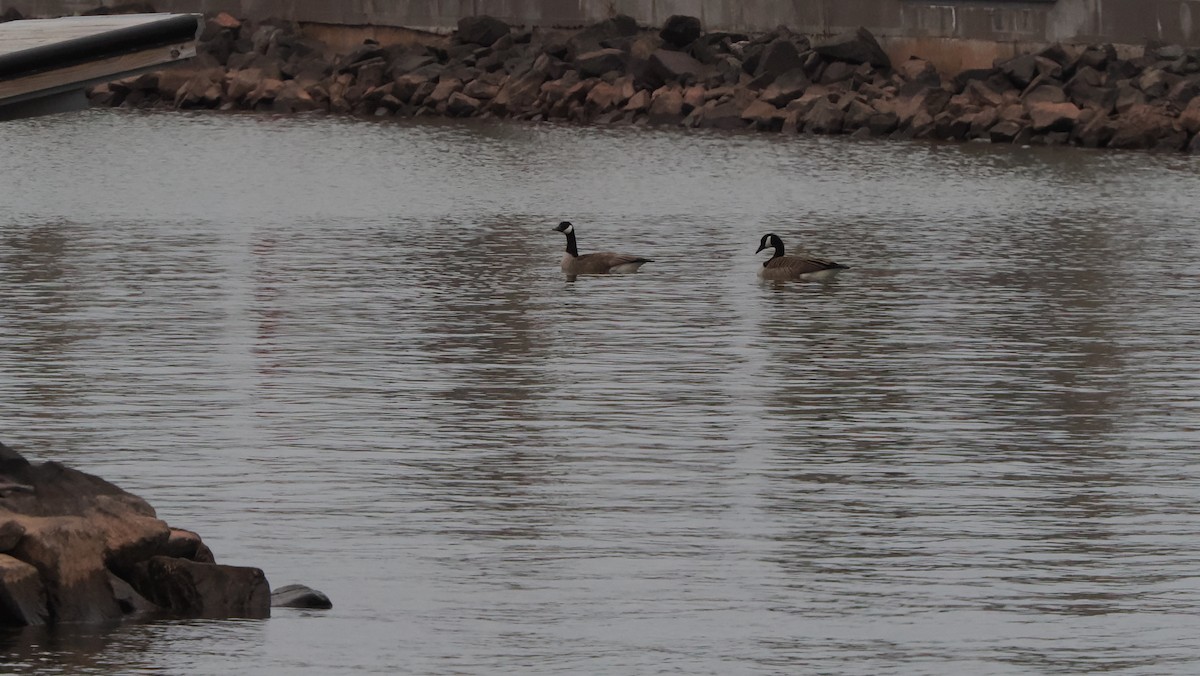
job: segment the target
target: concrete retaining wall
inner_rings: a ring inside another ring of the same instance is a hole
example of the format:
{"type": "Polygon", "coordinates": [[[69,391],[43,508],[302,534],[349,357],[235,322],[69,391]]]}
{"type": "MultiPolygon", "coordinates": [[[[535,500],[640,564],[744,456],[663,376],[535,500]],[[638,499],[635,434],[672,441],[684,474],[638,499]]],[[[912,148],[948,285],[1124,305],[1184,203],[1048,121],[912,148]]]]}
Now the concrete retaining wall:
{"type": "MultiPolygon", "coordinates": [[[[1119,45],[1139,46],[1151,39],[1200,47],[1200,0],[1048,0],[1020,2],[1009,0],[414,0],[150,0],[157,10],[175,12],[228,12],[236,16],[254,18],[281,17],[299,22],[348,26],[404,27],[441,32],[452,30],[460,16],[487,13],[519,26],[575,27],[596,21],[618,12],[631,15],[645,26],[659,26],[672,13],[699,16],[708,30],[762,32],[783,24],[806,34],[831,34],[862,25],[871,30],[895,59],[919,54],[949,71],[991,64],[991,60],[1055,42],[1072,43],[1112,42],[1119,45]]],[[[0,13],[12,7],[26,16],[54,16],[77,13],[103,5],[120,5],[122,0],[0,0],[0,13]]]]}

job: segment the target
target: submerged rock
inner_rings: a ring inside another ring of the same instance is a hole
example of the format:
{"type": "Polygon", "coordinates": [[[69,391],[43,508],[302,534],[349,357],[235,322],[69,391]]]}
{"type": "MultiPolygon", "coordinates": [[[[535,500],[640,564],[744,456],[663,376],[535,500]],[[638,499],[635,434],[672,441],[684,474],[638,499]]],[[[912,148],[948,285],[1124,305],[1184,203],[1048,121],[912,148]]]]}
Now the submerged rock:
{"type": "Polygon", "coordinates": [[[271,607],[280,607],[316,609],[332,609],[332,601],[323,593],[301,584],[291,584],[276,589],[271,592],[271,607]]]}

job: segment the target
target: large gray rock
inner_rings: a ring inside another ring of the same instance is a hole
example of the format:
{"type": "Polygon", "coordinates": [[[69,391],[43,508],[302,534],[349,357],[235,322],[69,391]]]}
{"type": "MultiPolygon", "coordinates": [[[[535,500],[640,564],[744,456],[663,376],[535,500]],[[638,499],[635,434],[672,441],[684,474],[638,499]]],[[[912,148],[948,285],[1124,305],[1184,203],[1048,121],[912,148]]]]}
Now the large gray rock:
{"type": "Polygon", "coordinates": [[[686,53],[660,49],[652,53],[648,59],[644,79],[649,86],[654,87],[673,82],[686,83],[698,79],[708,68],[686,53]]]}
{"type": "Polygon", "coordinates": [[[880,46],[872,33],[865,28],[861,27],[854,31],[837,36],[814,47],[816,51],[827,59],[857,64],[869,64],[874,67],[887,69],[891,68],[890,59],[880,46]]]}
{"type": "Polygon", "coordinates": [[[803,67],[804,61],[796,44],[790,40],[780,38],[766,45],[759,59],[753,74],[758,82],[765,86],[784,73],[803,67]]]}
{"type": "Polygon", "coordinates": [[[838,134],[843,130],[844,112],[835,104],[825,98],[819,98],[804,117],[804,130],[811,133],[820,134],[838,134]]]}
{"type": "Polygon", "coordinates": [[[575,58],[575,64],[580,72],[585,77],[598,77],[612,71],[625,71],[627,59],[624,52],[619,49],[605,48],[581,54],[575,58]]]}
{"type": "Polygon", "coordinates": [[[1119,94],[1115,88],[1089,85],[1085,80],[1074,79],[1067,83],[1065,90],[1069,100],[1082,108],[1088,108],[1100,111],[1107,115],[1114,109],[1119,94]]]}
{"type": "Polygon", "coordinates": [[[585,27],[569,38],[566,42],[568,55],[579,54],[610,46],[624,38],[632,38],[637,36],[639,30],[636,20],[627,15],[619,14],[610,18],[585,27]]]}
{"type": "Polygon", "coordinates": [[[802,68],[796,68],[781,75],[763,90],[760,98],[776,106],[785,106],[790,102],[800,97],[812,84],[802,68]]]}
{"type": "Polygon", "coordinates": [[[1037,56],[1030,54],[1023,54],[1010,59],[997,65],[998,69],[1017,87],[1023,90],[1039,75],[1037,56]]]}
{"type": "Polygon", "coordinates": [[[526,111],[536,102],[540,93],[541,84],[549,80],[554,58],[542,53],[525,71],[509,77],[501,86],[495,97],[489,104],[489,109],[496,114],[514,114],[526,111]]]}
{"type": "Polygon", "coordinates": [[[659,34],[664,43],[676,49],[682,49],[687,47],[701,36],[702,26],[700,19],[692,16],[680,15],[673,15],[668,18],[659,34]]]}
{"type": "Polygon", "coordinates": [[[489,47],[502,37],[510,33],[510,26],[506,23],[493,17],[485,15],[462,17],[457,24],[457,32],[459,40],[464,43],[473,44],[489,47]]]}
{"type": "Polygon", "coordinates": [[[1108,45],[1093,45],[1086,48],[1079,56],[1077,62],[1077,67],[1089,67],[1101,72],[1105,71],[1110,61],[1116,61],[1117,57],[1116,48],[1110,44],[1108,45]]]}

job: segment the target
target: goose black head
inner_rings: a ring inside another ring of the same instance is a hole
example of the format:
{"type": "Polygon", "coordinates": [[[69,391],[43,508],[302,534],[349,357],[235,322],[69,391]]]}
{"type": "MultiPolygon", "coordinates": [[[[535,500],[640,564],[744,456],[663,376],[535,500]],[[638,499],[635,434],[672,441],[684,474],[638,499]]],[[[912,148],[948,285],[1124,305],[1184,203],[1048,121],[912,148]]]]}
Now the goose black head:
{"type": "Polygon", "coordinates": [[[775,256],[783,255],[784,246],[782,241],[777,235],[770,233],[765,235],[761,238],[760,245],[756,251],[756,253],[768,248],[775,248],[775,256]]]}
{"type": "Polygon", "coordinates": [[[562,221],[553,229],[564,234],[569,234],[573,233],[573,225],[568,221],[562,221]]]}

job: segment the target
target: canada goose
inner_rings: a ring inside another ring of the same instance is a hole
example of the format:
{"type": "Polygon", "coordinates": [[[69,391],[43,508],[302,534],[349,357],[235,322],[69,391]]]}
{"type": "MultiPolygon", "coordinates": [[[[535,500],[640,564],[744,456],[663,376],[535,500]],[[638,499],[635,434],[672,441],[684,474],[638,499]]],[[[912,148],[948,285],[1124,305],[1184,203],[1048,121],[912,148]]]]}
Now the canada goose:
{"type": "Polygon", "coordinates": [[[610,252],[599,252],[579,255],[573,225],[567,221],[563,221],[553,229],[566,235],[566,250],[561,265],[562,271],[569,275],[592,274],[627,273],[636,272],[640,266],[648,262],[654,262],[649,259],[626,254],[621,254],[610,252]]]}
{"type": "Polygon", "coordinates": [[[761,278],[771,280],[790,280],[807,279],[822,280],[829,279],[848,266],[823,259],[806,256],[784,255],[784,244],[778,236],[772,233],[763,236],[756,253],[768,248],[774,248],[774,255],[764,263],[758,274],[761,278]]]}

